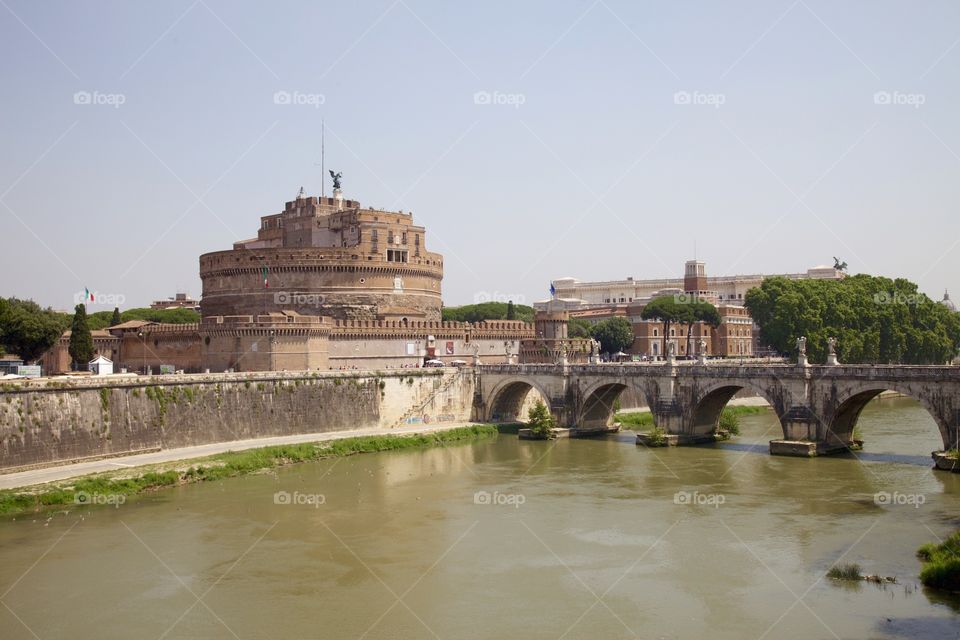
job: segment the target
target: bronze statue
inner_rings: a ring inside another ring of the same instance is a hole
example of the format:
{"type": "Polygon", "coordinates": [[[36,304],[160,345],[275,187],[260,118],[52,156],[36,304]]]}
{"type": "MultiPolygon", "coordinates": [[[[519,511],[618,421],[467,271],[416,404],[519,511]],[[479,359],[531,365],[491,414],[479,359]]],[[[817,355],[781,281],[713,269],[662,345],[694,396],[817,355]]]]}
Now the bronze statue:
{"type": "Polygon", "coordinates": [[[342,175],[342,172],[335,173],[333,170],[329,170],[329,173],[333,181],[333,188],[336,190],[341,188],[341,184],[340,179],[342,175]]]}
{"type": "Polygon", "coordinates": [[[842,262],[836,257],[834,257],[835,264],[834,265],[834,269],[841,271],[846,271],[848,266],[847,262],[842,262]]]}

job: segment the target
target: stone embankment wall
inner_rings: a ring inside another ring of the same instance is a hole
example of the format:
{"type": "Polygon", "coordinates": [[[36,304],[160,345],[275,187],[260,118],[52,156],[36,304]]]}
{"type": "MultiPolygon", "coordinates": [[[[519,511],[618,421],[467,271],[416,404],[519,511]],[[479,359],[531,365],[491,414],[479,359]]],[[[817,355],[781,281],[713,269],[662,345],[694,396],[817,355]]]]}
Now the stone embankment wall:
{"type": "Polygon", "coordinates": [[[0,385],[0,472],[72,461],[212,443],[274,436],[368,428],[391,428],[401,425],[469,421],[473,399],[474,377],[471,370],[424,369],[403,371],[289,372],[63,379],[45,379],[0,385]]]}

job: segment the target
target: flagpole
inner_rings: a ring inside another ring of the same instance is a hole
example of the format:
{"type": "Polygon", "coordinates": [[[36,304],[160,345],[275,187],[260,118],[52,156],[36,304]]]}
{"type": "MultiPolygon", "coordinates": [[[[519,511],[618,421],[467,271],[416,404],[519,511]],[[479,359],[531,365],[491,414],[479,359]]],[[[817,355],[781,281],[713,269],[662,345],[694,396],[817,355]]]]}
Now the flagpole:
{"type": "Polygon", "coordinates": [[[325,160],[325,124],[322,118],[321,125],[321,185],[322,183],[321,192],[321,196],[325,198],[325,168],[324,164],[325,160]]]}

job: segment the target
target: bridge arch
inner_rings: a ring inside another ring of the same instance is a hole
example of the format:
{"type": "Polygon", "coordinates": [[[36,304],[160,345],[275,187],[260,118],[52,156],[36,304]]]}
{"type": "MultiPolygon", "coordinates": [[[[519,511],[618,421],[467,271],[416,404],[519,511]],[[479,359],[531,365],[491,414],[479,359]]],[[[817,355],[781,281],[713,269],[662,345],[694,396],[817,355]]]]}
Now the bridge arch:
{"type": "Polygon", "coordinates": [[[581,429],[601,429],[609,425],[612,421],[615,403],[625,389],[632,388],[640,393],[650,407],[655,406],[656,394],[638,385],[629,385],[621,379],[608,379],[594,382],[581,394],[582,401],[574,423],[581,429]]]}
{"type": "Polygon", "coordinates": [[[534,392],[550,407],[550,396],[541,385],[532,379],[521,377],[511,377],[497,383],[489,394],[490,400],[486,403],[487,409],[484,420],[492,422],[507,422],[526,421],[526,416],[523,411],[524,405],[528,403],[530,393],[534,392]]]}
{"type": "Polygon", "coordinates": [[[885,391],[894,391],[914,400],[930,414],[936,424],[945,449],[950,449],[958,445],[954,440],[958,436],[955,430],[952,435],[948,416],[954,411],[960,411],[960,407],[942,407],[923,394],[919,394],[908,386],[882,381],[868,384],[856,385],[837,398],[834,410],[829,418],[828,432],[827,436],[830,441],[846,444],[853,440],[853,432],[862,412],[868,403],[885,391]]]}
{"type": "MultiPolygon", "coordinates": [[[[690,432],[694,435],[705,435],[715,432],[718,427],[721,414],[723,410],[736,393],[745,389],[753,392],[764,399],[776,413],[778,418],[783,415],[785,409],[782,399],[773,397],[764,389],[757,385],[744,380],[718,382],[697,390],[696,395],[693,399],[693,409],[690,420],[690,432]]],[[[781,420],[781,431],[783,426],[781,420]]]]}

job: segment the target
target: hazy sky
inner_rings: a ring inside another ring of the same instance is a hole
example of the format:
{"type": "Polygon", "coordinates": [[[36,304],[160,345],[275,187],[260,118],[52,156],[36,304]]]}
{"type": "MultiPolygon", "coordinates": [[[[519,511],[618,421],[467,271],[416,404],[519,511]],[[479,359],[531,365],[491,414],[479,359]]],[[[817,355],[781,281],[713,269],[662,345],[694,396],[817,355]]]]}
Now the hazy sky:
{"type": "Polygon", "coordinates": [[[946,286],[960,294],[960,108],[960,2],[914,1],[619,2],[614,0],[473,2],[380,1],[374,2],[116,2],[0,0],[0,67],[2,71],[0,215],[4,252],[0,291],[66,310],[82,288],[124,297],[128,308],[184,290],[199,298],[198,256],[255,235],[260,216],[278,212],[300,189],[320,193],[320,118],[327,120],[326,167],[342,171],[344,194],[369,206],[410,210],[427,229],[427,248],[445,254],[444,298],[448,306],[496,296],[527,302],[545,298],[551,278],[603,279],[677,277],[695,249],[712,275],[801,271],[839,256],[855,272],[908,277],[938,299],[946,286]]]}

